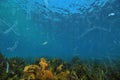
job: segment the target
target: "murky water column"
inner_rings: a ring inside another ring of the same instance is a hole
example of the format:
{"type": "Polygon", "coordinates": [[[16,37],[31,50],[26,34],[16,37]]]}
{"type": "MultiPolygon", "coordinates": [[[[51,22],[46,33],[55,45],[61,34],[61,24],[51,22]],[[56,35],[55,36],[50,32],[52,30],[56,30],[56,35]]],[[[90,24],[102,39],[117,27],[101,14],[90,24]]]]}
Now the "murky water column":
{"type": "Polygon", "coordinates": [[[37,56],[42,56],[59,57],[63,58],[62,53],[64,57],[69,58],[76,56],[84,57],[89,58],[106,58],[110,58],[114,56],[119,56],[119,41],[120,43],[119,34],[119,19],[120,15],[119,10],[120,5],[118,0],[114,0],[110,1],[106,0],[102,0],[94,1],[96,0],[84,1],[85,0],[79,1],[74,1],[70,0],[69,2],[64,0],[58,1],[50,0],[52,1],[46,0],[41,0],[27,1],[29,0],[24,1],[14,0],[10,1],[6,0],[7,1],[1,1],[0,9],[0,21],[1,25],[0,30],[0,39],[1,51],[7,55],[10,56],[20,56],[25,57],[32,56],[36,57],[37,56]]]}

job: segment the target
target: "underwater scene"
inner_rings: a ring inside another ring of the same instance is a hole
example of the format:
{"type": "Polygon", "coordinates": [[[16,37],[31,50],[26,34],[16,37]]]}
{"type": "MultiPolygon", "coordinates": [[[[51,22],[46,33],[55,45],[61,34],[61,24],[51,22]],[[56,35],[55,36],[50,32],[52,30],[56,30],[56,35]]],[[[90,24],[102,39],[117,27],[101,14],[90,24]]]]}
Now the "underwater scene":
{"type": "Polygon", "coordinates": [[[120,80],[120,0],[0,0],[0,80],[120,80]]]}

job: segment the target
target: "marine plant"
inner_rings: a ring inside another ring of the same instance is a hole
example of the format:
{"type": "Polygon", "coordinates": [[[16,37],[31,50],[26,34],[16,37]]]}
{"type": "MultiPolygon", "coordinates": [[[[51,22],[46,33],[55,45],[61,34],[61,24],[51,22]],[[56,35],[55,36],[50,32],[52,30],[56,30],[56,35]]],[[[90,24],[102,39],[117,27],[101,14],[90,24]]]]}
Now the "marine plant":
{"type": "Polygon", "coordinates": [[[13,58],[9,58],[8,62],[9,66],[8,75],[9,79],[12,78],[10,79],[15,79],[16,80],[20,78],[18,77],[22,77],[23,71],[23,69],[26,64],[24,59],[23,58],[15,57],[11,57],[13,58]]]}
{"type": "MultiPolygon", "coordinates": [[[[111,59],[111,62],[110,62],[103,60],[96,60],[98,59],[92,60],[82,60],[78,57],[74,57],[71,61],[65,61],[61,59],[55,58],[37,58],[35,62],[34,61],[31,63],[27,64],[25,59],[17,57],[8,58],[6,57],[1,53],[0,54],[0,80],[120,80],[120,60],[118,59],[111,59]]],[[[34,60],[33,58],[32,60],[34,60]]]]}
{"type": "Polygon", "coordinates": [[[25,63],[24,59],[16,57],[8,58],[6,58],[1,52],[0,55],[0,80],[19,80],[20,78],[21,77],[22,77],[23,71],[24,65],[25,67],[25,63]]]}
{"type": "Polygon", "coordinates": [[[48,66],[46,59],[45,61],[45,58],[41,58],[39,64],[37,65],[33,65],[25,66],[24,70],[24,74],[23,79],[26,80],[26,79],[29,80],[33,79],[34,80],[53,80],[53,73],[49,70],[45,68],[48,66]]]}
{"type": "Polygon", "coordinates": [[[7,78],[6,67],[6,60],[5,56],[1,53],[0,54],[0,77],[1,75],[0,80],[5,80],[7,78]]]}

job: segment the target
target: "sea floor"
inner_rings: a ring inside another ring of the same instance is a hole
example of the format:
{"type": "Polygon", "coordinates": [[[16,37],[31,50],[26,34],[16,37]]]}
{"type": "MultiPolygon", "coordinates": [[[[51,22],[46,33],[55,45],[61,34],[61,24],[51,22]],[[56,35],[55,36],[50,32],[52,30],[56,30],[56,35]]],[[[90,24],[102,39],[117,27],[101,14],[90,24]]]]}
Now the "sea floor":
{"type": "Polygon", "coordinates": [[[100,60],[96,59],[92,60],[82,60],[78,57],[73,57],[71,60],[67,61],[63,60],[59,58],[48,58],[44,57],[36,58],[30,59],[32,58],[22,58],[16,57],[8,58],[6,57],[2,54],[0,54],[0,80],[120,80],[120,61],[119,59],[115,59],[108,61],[104,59],[105,60],[100,60]]]}

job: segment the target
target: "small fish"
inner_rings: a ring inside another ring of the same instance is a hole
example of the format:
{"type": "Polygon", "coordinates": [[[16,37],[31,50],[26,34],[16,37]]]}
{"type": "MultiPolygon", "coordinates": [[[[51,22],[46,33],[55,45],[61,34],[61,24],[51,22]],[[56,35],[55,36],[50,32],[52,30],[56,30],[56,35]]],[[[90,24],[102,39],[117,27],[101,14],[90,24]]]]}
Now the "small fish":
{"type": "Polygon", "coordinates": [[[48,42],[46,41],[41,44],[44,45],[48,44],[48,42]]]}
{"type": "Polygon", "coordinates": [[[116,14],[114,13],[109,13],[108,16],[114,16],[116,14]]]}

